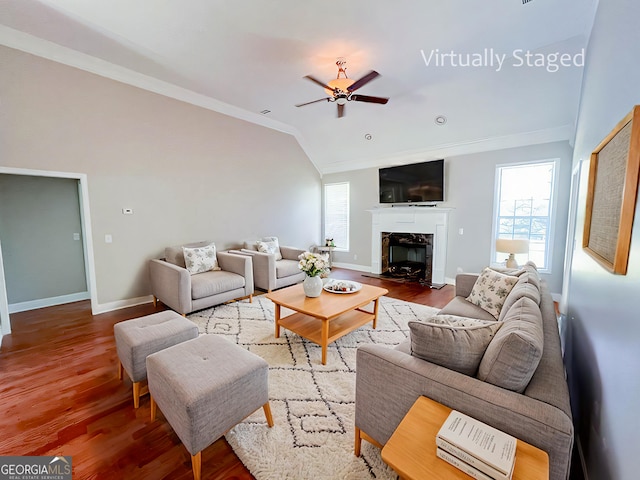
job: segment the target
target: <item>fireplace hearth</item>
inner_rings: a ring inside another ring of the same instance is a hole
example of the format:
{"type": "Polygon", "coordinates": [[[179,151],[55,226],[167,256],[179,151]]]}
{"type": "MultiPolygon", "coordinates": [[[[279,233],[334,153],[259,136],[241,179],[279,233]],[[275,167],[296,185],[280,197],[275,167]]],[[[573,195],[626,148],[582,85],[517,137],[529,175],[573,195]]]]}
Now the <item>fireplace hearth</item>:
{"type": "Polygon", "coordinates": [[[418,282],[431,285],[432,281],[433,247],[433,234],[388,232],[381,232],[381,275],[384,276],[418,282]]]}

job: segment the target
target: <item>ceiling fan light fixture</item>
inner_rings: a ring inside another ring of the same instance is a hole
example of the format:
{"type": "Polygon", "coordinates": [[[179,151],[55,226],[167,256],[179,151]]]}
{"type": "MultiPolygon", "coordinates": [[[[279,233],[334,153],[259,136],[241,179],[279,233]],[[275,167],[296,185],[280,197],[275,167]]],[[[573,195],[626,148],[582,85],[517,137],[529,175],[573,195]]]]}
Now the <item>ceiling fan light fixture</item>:
{"type": "MultiPolygon", "coordinates": [[[[327,85],[333,88],[341,91],[346,93],[348,88],[356,81],[348,78],[337,78],[327,82],[327,85]]],[[[325,89],[326,95],[334,95],[333,91],[325,89]]]]}

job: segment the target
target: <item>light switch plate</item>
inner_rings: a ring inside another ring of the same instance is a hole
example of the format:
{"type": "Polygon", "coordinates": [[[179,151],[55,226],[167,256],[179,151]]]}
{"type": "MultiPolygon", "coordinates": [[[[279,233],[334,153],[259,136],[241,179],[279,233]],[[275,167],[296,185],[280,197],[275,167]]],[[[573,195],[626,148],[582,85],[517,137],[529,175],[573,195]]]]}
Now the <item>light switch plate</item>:
{"type": "Polygon", "coordinates": [[[133,213],[133,209],[131,208],[123,208],[122,211],[123,214],[128,215],[132,215],[133,213]]]}
{"type": "Polygon", "coordinates": [[[106,234],[105,237],[105,243],[112,243],[113,239],[112,240],[112,235],[110,234],[106,234]]]}

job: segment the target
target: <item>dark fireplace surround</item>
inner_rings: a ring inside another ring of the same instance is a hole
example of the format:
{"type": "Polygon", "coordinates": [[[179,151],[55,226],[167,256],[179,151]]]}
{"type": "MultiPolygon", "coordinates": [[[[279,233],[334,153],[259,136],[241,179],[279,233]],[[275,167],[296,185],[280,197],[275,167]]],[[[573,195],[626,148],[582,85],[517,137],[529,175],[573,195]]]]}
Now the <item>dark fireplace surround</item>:
{"type": "Polygon", "coordinates": [[[410,281],[414,281],[426,284],[431,284],[432,280],[433,248],[433,234],[413,233],[381,232],[381,275],[410,281]]]}

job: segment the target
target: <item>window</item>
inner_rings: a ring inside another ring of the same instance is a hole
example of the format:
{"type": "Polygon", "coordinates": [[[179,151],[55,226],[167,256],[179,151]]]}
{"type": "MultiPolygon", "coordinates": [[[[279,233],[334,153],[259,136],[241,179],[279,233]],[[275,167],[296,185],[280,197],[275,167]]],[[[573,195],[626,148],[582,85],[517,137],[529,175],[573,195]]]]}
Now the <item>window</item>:
{"type": "Polygon", "coordinates": [[[349,183],[336,183],[334,184],[326,184],[324,188],[324,230],[325,238],[332,238],[337,250],[349,251],[349,183]]]}
{"type": "MultiPolygon", "coordinates": [[[[534,163],[500,166],[496,170],[496,192],[495,239],[529,239],[529,253],[516,254],[516,260],[520,265],[530,260],[536,264],[539,270],[550,270],[551,258],[551,234],[555,172],[556,161],[546,161],[534,163]]],[[[494,243],[493,263],[503,263],[507,254],[496,252],[494,243]]]]}

